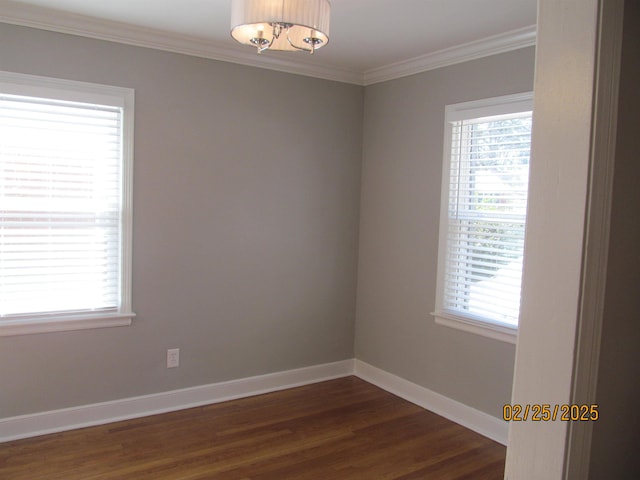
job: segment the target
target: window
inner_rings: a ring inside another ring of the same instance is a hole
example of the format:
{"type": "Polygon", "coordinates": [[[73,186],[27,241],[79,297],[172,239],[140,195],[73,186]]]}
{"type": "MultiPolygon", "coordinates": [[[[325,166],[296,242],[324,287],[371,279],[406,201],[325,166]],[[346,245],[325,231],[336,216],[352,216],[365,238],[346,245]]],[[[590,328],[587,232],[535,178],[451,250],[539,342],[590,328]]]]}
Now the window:
{"type": "Polygon", "coordinates": [[[133,90],[70,81],[0,72],[0,335],[8,335],[124,325],[130,324],[132,319],[130,285],[131,257],[131,207],[133,100],[133,90]]]}
{"type": "Polygon", "coordinates": [[[446,118],[436,307],[435,322],[515,343],[519,313],[527,198],[532,116],[532,94],[523,94],[447,106],[445,113],[446,118]]]}

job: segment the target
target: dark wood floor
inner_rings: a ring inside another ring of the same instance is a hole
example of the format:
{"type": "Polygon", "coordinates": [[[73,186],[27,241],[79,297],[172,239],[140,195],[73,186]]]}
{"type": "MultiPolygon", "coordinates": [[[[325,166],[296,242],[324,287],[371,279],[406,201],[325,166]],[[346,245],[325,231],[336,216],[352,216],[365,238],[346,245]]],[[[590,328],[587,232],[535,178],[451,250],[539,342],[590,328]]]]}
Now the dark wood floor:
{"type": "Polygon", "coordinates": [[[171,413],[0,444],[0,480],[15,480],[172,479],[295,480],[461,479],[486,480],[503,478],[505,447],[354,377],[349,377],[283,391],[171,413]]]}

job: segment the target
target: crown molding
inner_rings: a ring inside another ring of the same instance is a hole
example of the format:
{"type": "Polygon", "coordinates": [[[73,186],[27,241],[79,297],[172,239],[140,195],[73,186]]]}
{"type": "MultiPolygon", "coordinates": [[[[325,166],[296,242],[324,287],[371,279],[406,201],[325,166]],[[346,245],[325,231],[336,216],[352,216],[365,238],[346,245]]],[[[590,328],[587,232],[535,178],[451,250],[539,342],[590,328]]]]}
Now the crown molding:
{"type": "Polygon", "coordinates": [[[236,48],[224,46],[219,43],[201,38],[117,22],[98,19],[91,17],[14,2],[10,0],[1,0],[0,22],[80,36],[177,53],[272,70],[359,85],[363,84],[362,72],[332,66],[328,67],[309,63],[301,62],[299,57],[294,61],[270,55],[259,56],[240,47],[236,48]]]}
{"type": "Polygon", "coordinates": [[[369,70],[364,72],[364,86],[400,78],[419,73],[464,62],[536,45],[536,26],[534,25],[449,48],[369,70]]]}
{"type": "Polygon", "coordinates": [[[143,47],[294,74],[364,86],[399,78],[446,66],[534,45],[536,37],[536,27],[532,26],[431,53],[362,72],[356,70],[333,66],[324,66],[301,61],[299,56],[293,61],[272,55],[258,56],[242,47],[234,48],[206,39],[112,21],[102,20],[91,17],[34,6],[7,0],[1,0],[0,22],[143,47]]]}

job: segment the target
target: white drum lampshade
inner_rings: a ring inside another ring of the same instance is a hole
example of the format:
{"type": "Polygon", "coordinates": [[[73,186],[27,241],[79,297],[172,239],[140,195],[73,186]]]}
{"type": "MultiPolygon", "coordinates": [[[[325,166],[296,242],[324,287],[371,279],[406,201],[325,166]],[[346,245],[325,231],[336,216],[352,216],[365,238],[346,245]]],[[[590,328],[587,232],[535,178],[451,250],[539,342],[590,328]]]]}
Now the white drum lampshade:
{"type": "Polygon", "coordinates": [[[311,53],[327,44],[329,39],[330,4],[328,0],[232,0],[231,23],[231,36],[240,43],[256,47],[259,54],[265,50],[304,51],[311,53]]]}

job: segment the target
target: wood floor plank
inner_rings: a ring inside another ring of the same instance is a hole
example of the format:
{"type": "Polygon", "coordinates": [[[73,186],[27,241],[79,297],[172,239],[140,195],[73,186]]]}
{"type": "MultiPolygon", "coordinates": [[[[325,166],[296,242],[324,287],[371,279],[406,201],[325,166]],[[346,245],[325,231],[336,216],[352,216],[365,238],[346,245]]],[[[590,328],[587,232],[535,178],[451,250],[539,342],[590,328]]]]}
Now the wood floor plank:
{"type": "Polygon", "coordinates": [[[0,479],[7,480],[152,480],[285,480],[409,480],[416,479],[497,480],[503,478],[505,447],[354,377],[347,377],[303,387],[186,410],[0,444],[0,479]]]}

